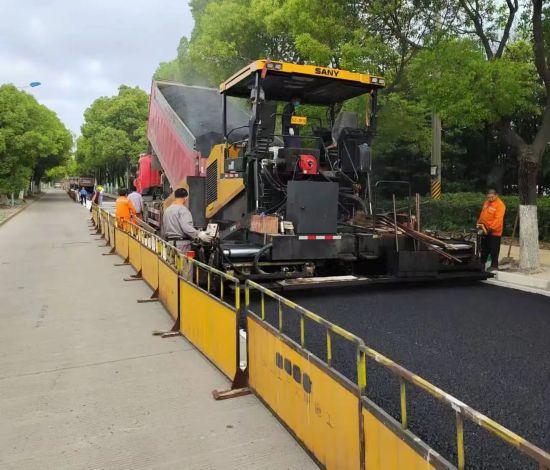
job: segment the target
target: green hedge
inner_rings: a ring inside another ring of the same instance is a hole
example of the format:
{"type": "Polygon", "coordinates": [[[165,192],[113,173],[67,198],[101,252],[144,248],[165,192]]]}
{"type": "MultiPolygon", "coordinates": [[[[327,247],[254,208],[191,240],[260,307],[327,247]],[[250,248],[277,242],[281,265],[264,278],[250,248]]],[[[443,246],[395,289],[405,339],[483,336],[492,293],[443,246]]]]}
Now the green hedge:
{"type": "MultiPolygon", "coordinates": [[[[441,200],[424,199],[421,212],[423,228],[450,231],[474,228],[485,198],[484,194],[476,193],[452,193],[444,195],[441,200]]],[[[550,197],[540,197],[537,204],[538,208],[539,231],[541,240],[550,240],[550,197]]],[[[501,196],[507,208],[505,218],[504,236],[511,236],[518,208],[518,196],[501,196]]]]}

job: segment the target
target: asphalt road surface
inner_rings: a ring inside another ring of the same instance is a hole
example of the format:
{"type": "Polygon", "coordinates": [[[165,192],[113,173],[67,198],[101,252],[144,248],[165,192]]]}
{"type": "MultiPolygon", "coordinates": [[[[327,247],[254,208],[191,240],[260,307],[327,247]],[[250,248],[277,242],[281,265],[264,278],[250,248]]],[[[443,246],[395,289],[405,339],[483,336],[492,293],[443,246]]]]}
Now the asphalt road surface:
{"type": "MultiPolygon", "coordinates": [[[[550,450],[550,298],[481,283],[455,286],[390,288],[365,290],[357,288],[332,291],[287,294],[291,299],[361,337],[366,344],[412,371],[545,450],[550,450]]],[[[450,461],[456,465],[455,413],[424,392],[408,387],[409,419],[410,429],[450,461]]],[[[486,469],[514,469],[539,468],[516,450],[468,421],[465,425],[465,447],[467,468],[486,469]]],[[[372,361],[367,361],[367,395],[399,421],[399,382],[392,374],[372,361]]],[[[355,351],[342,341],[333,340],[333,366],[355,382],[355,351]]],[[[317,326],[308,322],[306,326],[306,345],[313,352],[325,360],[325,335],[317,326]]],[[[299,324],[294,315],[288,311],[284,316],[284,332],[295,340],[299,339],[299,324]]],[[[270,306],[267,318],[276,325],[275,309],[270,306]]]]}

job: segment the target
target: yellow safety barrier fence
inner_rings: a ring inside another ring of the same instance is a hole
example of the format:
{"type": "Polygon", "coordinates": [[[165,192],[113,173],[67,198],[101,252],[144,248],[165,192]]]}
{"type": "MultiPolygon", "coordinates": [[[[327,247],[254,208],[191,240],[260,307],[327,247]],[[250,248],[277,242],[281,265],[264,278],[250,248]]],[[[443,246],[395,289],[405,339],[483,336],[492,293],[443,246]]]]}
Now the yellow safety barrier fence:
{"type": "Polygon", "coordinates": [[[239,361],[240,349],[239,344],[240,284],[238,279],[207,265],[191,259],[185,259],[191,267],[186,269],[188,276],[181,276],[179,281],[180,285],[180,331],[188,339],[215,365],[230,379],[234,381],[240,369],[239,361]],[[228,289],[233,291],[233,303],[230,299],[231,295],[228,289]]]}
{"type": "Polygon", "coordinates": [[[99,217],[100,231],[103,238],[105,238],[107,243],[108,243],[108,238],[107,240],[108,234],[108,219],[104,213],[104,211],[100,210],[99,213],[99,217]]]}
{"type": "Polygon", "coordinates": [[[128,242],[128,259],[130,263],[137,273],[141,273],[142,268],[141,255],[141,251],[140,232],[138,231],[139,227],[138,227],[133,224],[130,227],[129,234],[130,236],[128,242]]]}
{"type": "Polygon", "coordinates": [[[98,219],[99,227],[101,235],[106,241],[108,244],[108,213],[104,210],[100,208],[98,208],[98,219]]]}
{"type": "Polygon", "coordinates": [[[374,350],[366,346],[361,339],[342,329],[289,300],[251,281],[245,283],[245,298],[247,317],[249,385],[325,468],[354,468],[383,470],[449,468],[465,469],[466,462],[464,448],[464,420],[468,419],[500,439],[514,446],[521,452],[535,460],[542,469],[550,468],[549,454],[374,350]],[[456,440],[458,459],[457,466],[453,465],[408,430],[407,413],[407,384],[414,385],[449,406],[456,413],[456,440]],[[401,422],[397,421],[366,396],[367,375],[366,360],[372,360],[389,370],[399,379],[400,391],[401,422]],[[356,354],[357,383],[353,383],[331,368],[333,335],[339,336],[355,346],[356,354]],[[306,348],[306,319],[320,325],[326,332],[326,363],[306,348]],[[283,333],[283,306],[296,314],[299,321],[299,340],[294,341],[283,333]],[[277,304],[275,326],[266,320],[266,297],[277,304]],[[259,313],[252,311],[250,299],[252,292],[259,294],[259,313]],[[354,431],[350,426],[352,413],[359,413],[358,430],[354,431]],[[355,392],[355,402],[350,400],[345,391],[355,392]],[[343,458],[340,452],[344,447],[347,457],[343,458]],[[350,445],[352,441],[358,442],[357,446],[350,445]]]}
{"type": "Polygon", "coordinates": [[[129,239],[128,235],[125,230],[117,227],[115,230],[115,246],[117,254],[123,258],[124,260],[128,260],[128,253],[129,243],[128,239],[129,239]]]}
{"type": "MultiPolygon", "coordinates": [[[[246,281],[245,288],[248,370],[248,385],[285,425],[323,467],[329,469],[360,469],[377,470],[465,468],[464,421],[468,420],[518,449],[538,463],[541,469],[550,469],[550,455],[507,429],[369,347],[358,337],[291,301],[252,281],[246,281]],[[457,460],[455,467],[408,430],[408,386],[418,387],[455,411],[457,460]],[[367,374],[366,363],[371,360],[385,368],[399,379],[400,403],[400,423],[366,396],[367,374]],[[356,382],[346,378],[333,367],[334,341],[337,336],[355,350],[356,382]],[[311,323],[325,331],[325,360],[319,357],[306,345],[307,325],[311,323]],[[299,324],[299,339],[292,339],[283,332],[284,317],[290,313],[299,324]],[[276,306],[275,321],[270,323],[266,318],[266,300],[276,306]],[[252,309],[251,298],[258,297],[257,312],[252,309]]],[[[179,331],[230,379],[235,379],[240,372],[239,330],[241,287],[237,278],[188,257],[156,235],[133,223],[118,228],[113,215],[98,207],[92,207],[92,218],[96,227],[111,246],[129,263],[154,291],[172,317],[179,322],[179,331]]]]}
{"type": "MultiPolygon", "coordinates": [[[[550,468],[550,454],[536,446],[452,396],[374,350],[365,346],[361,346],[362,354],[384,367],[399,378],[400,388],[401,427],[404,431],[408,428],[407,413],[408,406],[407,397],[407,384],[420,388],[455,411],[456,423],[456,434],[457,466],[459,470],[466,468],[466,459],[464,447],[464,421],[468,420],[486,430],[499,439],[515,447],[521,452],[537,462],[541,470],[550,468]]],[[[363,419],[367,422],[372,421],[372,417],[364,410],[363,419]]],[[[369,456],[368,450],[366,456],[368,462],[369,456]]],[[[370,455],[376,454],[373,451],[370,455]]],[[[365,384],[367,379],[365,374],[365,384]]]]}
{"type": "Polygon", "coordinates": [[[107,212],[107,217],[108,241],[111,247],[115,248],[115,236],[116,224],[116,220],[115,216],[107,212]]]}
{"type": "Polygon", "coordinates": [[[92,211],[91,209],[92,216],[92,220],[96,228],[99,228],[99,207],[97,204],[93,203],[92,204],[92,211]]]}
{"type": "Polygon", "coordinates": [[[338,336],[349,342],[355,347],[357,354],[356,364],[358,376],[363,377],[364,355],[360,354],[361,339],[300,306],[254,282],[248,280],[245,285],[245,300],[247,312],[248,372],[250,387],[283,422],[325,469],[361,469],[361,436],[359,395],[363,384],[354,384],[330,367],[333,353],[332,346],[334,336],[338,336]],[[325,328],[326,340],[326,362],[311,353],[306,346],[306,318],[325,328]],[[297,314],[300,322],[300,343],[295,342],[282,333],[284,306],[297,314]],[[266,296],[277,303],[278,329],[266,321],[266,296]],[[252,311],[250,301],[251,293],[259,293],[260,310],[259,314],[252,311]]]}
{"type": "Polygon", "coordinates": [[[179,317],[180,332],[229,378],[233,380],[239,371],[239,340],[238,329],[240,309],[240,285],[237,279],[198,261],[188,258],[176,248],[154,234],[133,223],[127,223],[121,234],[117,229],[117,238],[128,236],[128,260],[151,288],[157,292],[158,298],[176,321],[179,317]],[[135,245],[139,243],[139,253],[135,245]]]}

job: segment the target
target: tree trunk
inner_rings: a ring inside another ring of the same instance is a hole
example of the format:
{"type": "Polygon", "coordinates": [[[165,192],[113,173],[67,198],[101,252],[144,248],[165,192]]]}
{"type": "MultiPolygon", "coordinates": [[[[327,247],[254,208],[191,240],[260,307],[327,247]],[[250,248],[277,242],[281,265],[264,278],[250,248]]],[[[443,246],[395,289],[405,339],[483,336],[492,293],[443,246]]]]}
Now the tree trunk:
{"type": "Polygon", "coordinates": [[[524,270],[531,271],[535,270],[539,268],[539,239],[537,209],[537,183],[539,167],[538,159],[531,145],[526,145],[520,150],[519,159],[518,179],[519,197],[520,237],[520,268],[524,270]]]}

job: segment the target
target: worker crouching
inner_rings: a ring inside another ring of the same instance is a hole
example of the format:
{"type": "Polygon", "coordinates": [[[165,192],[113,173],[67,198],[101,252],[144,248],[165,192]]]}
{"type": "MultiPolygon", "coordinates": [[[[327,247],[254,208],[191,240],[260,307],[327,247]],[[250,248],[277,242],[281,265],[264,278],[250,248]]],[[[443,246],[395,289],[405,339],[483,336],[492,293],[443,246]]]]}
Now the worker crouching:
{"type": "Polygon", "coordinates": [[[186,254],[190,249],[193,240],[199,240],[205,243],[211,243],[212,237],[204,231],[199,230],[194,227],[192,215],[188,208],[185,206],[188,196],[187,190],[183,188],[178,188],[174,193],[174,202],[163,212],[163,236],[169,243],[174,245],[181,251],[186,254]]]}
{"type": "Polygon", "coordinates": [[[503,233],[504,218],[506,207],[504,203],[498,196],[497,192],[493,189],[489,189],[479,217],[477,223],[477,227],[480,231],[481,236],[480,259],[483,266],[486,264],[489,256],[491,257],[491,265],[488,271],[492,271],[498,269],[498,265],[502,233],[503,233]]]}

